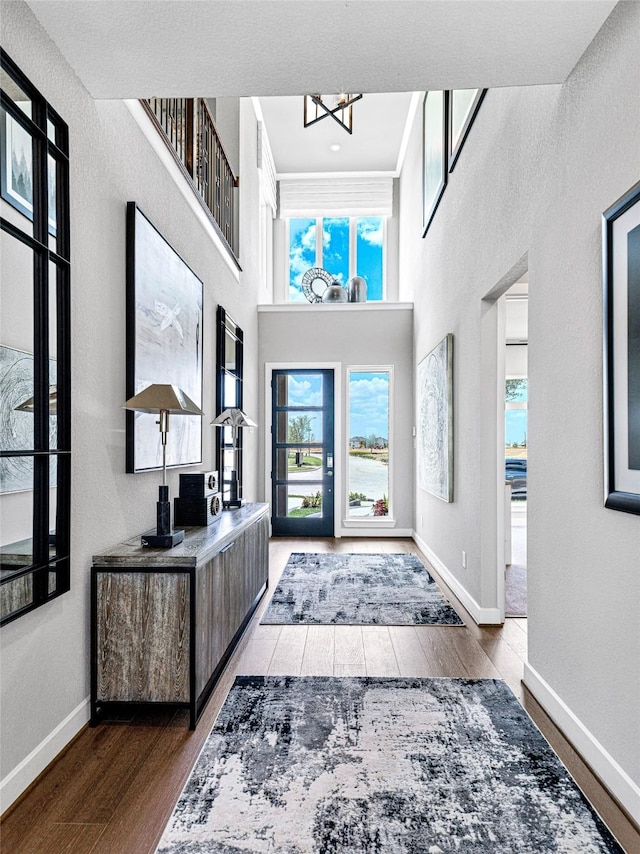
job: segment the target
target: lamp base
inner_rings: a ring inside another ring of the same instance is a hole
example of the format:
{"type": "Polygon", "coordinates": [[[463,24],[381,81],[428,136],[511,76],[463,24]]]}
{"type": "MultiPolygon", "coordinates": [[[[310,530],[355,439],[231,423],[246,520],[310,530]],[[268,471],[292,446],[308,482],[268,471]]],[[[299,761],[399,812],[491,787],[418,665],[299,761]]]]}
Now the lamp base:
{"type": "Polygon", "coordinates": [[[235,499],[227,500],[223,501],[223,509],[236,509],[241,507],[243,503],[241,499],[235,499]]]}
{"type": "Polygon", "coordinates": [[[183,541],[185,534],[184,530],[172,530],[165,534],[158,534],[154,531],[142,535],[141,540],[142,547],[159,548],[172,548],[183,541]]]}

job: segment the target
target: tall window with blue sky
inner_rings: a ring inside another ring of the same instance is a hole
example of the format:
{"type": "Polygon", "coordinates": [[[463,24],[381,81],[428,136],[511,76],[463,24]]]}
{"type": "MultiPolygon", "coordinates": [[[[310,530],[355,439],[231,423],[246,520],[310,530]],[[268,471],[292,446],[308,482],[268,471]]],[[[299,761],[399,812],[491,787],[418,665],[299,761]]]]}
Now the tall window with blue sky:
{"type": "Polygon", "coordinates": [[[349,279],[356,275],[364,278],[367,283],[367,301],[379,301],[384,299],[384,245],[385,239],[384,216],[358,217],[289,218],[289,300],[301,302],[306,299],[302,289],[302,277],[310,267],[320,267],[326,270],[341,284],[346,287],[349,279]]]}
{"type": "Polygon", "coordinates": [[[352,517],[387,516],[389,511],[389,432],[390,370],[373,371],[349,370],[349,476],[348,516],[352,517]]]}

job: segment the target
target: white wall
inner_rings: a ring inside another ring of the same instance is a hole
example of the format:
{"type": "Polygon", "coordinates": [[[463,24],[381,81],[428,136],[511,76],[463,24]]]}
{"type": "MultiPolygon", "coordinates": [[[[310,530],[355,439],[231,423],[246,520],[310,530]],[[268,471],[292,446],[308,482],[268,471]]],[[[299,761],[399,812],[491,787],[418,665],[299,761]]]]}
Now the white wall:
{"type": "MultiPolygon", "coordinates": [[[[256,122],[249,101],[241,104],[241,130],[254,148],[239,154],[242,178],[240,250],[244,271],[238,281],[161,162],[123,101],[93,102],[24,3],[6,3],[2,10],[2,42],[4,48],[69,125],[70,161],[72,276],[72,535],[71,592],[2,628],[2,677],[1,684],[3,809],[58,751],[87,719],[89,687],[89,575],[92,555],[155,525],[158,473],[125,474],[125,416],[121,406],[125,398],[125,211],[127,200],[136,202],[204,283],[204,469],[214,466],[214,428],[209,427],[215,404],[215,311],[220,302],[245,332],[245,406],[250,413],[258,410],[256,303],[259,299],[254,252],[257,242],[256,122]]],[[[258,431],[245,437],[245,497],[256,500],[258,431]]],[[[168,474],[173,496],[177,493],[178,472],[168,474]]]]}
{"type": "MultiPolygon", "coordinates": [[[[346,394],[346,371],[348,366],[393,366],[391,475],[391,509],[396,523],[395,528],[376,529],[388,537],[400,533],[406,536],[413,526],[413,495],[410,486],[413,476],[413,428],[412,313],[411,306],[387,308],[379,304],[371,303],[361,308],[356,304],[330,305],[312,304],[281,307],[272,306],[259,311],[259,355],[261,382],[264,386],[266,362],[298,367],[305,363],[332,365],[338,363],[342,390],[341,417],[336,417],[335,455],[342,477],[336,488],[336,501],[342,501],[340,519],[345,518],[344,501],[346,490],[348,416],[344,402],[346,394]]],[[[265,477],[264,447],[261,450],[259,490],[270,501],[270,484],[265,477]]],[[[371,534],[373,530],[350,527],[341,532],[350,536],[371,534]]],[[[267,425],[271,419],[261,395],[260,423],[267,425]]]]}
{"type": "Polygon", "coordinates": [[[497,574],[488,557],[495,554],[495,531],[487,530],[485,501],[494,502],[494,478],[499,462],[496,413],[487,408],[485,397],[495,397],[496,339],[503,326],[497,309],[481,299],[493,290],[496,297],[524,272],[529,257],[529,485],[528,489],[529,655],[528,683],[565,726],[584,736],[590,762],[604,762],[603,776],[628,808],[640,808],[640,798],[623,774],[640,781],[640,518],[603,507],[601,213],[638,180],[640,125],[640,4],[619,3],[564,85],[488,91],[425,240],[420,237],[421,129],[415,126],[401,182],[400,241],[401,299],[414,293],[415,364],[449,331],[455,335],[455,501],[450,506],[416,489],[416,533],[481,608],[499,608],[497,574]],[[468,552],[467,570],[461,568],[461,550],[468,552]]]}

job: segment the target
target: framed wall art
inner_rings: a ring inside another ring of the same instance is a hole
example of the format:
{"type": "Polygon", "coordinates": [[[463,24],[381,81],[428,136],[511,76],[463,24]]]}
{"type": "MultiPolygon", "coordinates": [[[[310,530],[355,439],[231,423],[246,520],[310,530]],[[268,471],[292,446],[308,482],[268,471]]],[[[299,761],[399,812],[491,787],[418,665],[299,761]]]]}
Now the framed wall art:
{"type": "Polygon", "coordinates": [[[447,173],[447,124],[446,120],[448,97],[447,91],[430,91],[425,94],[423,105],[423,237],[430,225],[446,185],[447,173]]]}
{"type": "Polygon", "coordinates": [[[453,170],[464,143],[487,90],[483,89],[460,89],[449,92],[448,139],[448,172],[453,170]]]}
{"type": "Polygon", "coordinates": [[[605,507],[640,515],[640,183],[638,183],[603,213],[604,358],[605,448],[605,507]]]}
{"type": "MultiPolygon", "coordinates": [[[[182,389],[198,406],[202,407],[202,356],[203,284],[134,202],[128,202],[127,210],[127,400],[153,383],[173,384],[182,389]]],[[[126,471],[133,472],[162,468],[162,450],[156,415],[127,411],[126,471]]],[[[167,466],[179,466],[196,464],[202,462],[202,420],[200,416],[182,416],[171,421],[171,440],[167,446],[167,466]]]]}
{"type": "Polygon", "coordinates": [[[418,481],[420,488],[447,502],[453,502],[453,335],[449,332],[418,365],[417,414],[418,431],[417,442],[417,457],[418,481]]]}

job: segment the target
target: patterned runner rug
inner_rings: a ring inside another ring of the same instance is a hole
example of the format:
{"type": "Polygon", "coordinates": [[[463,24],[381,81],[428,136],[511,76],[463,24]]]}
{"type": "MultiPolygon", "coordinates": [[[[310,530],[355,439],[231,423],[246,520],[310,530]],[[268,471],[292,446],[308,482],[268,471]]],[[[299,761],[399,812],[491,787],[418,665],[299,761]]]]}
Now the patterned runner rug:
{"type": "Polygon", "coordinates": [[[292,553],[275,590],[272,599],[261,620],[262,624],[351,624],[384,625],[464,625],[462,620],[440,592],[434,580],[419,559],[414,554],[338,554],[292,553]]]}
{"type": "Polygon", "coordinates": [[[237,677],[160,842],[157,854],[240,854],[450,854],[623,854],[619,847],[508,687],[500,680],[321,677],[237,677]]]}

